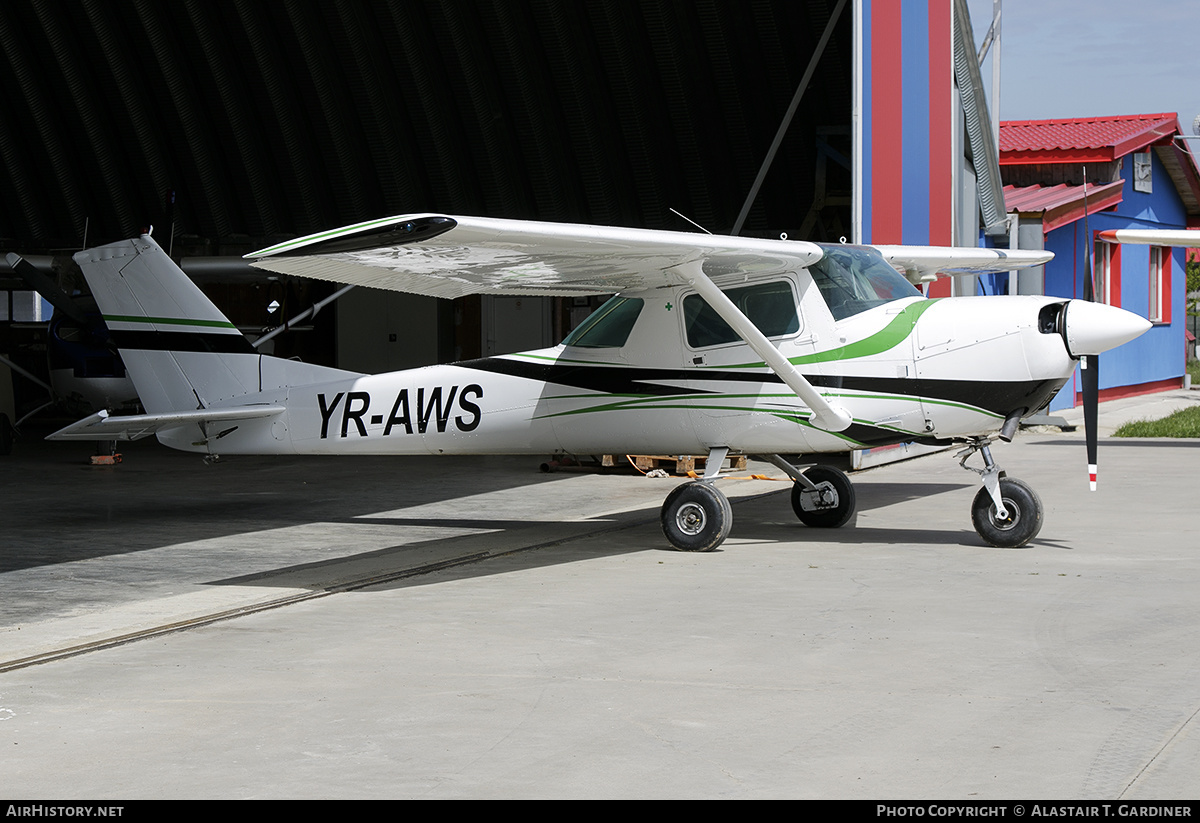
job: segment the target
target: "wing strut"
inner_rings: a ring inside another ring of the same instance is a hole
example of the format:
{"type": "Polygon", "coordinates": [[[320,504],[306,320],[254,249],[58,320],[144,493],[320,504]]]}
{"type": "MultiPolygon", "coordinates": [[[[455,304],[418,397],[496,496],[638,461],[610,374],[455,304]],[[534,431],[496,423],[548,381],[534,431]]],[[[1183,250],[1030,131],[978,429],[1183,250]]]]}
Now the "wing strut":
{"type": "Polygon", "coordinates": [[[852,419],[846,410],[829,402],[778,350],[770,341],[733,303],[702,270],[703,260],[696,260],[675,266],[667,270],[675,273],[698,292],[717,313],[765,363],[813,412],[810,422],[819,429],[834,432],[842,431],[850,426],[852,419]]]}

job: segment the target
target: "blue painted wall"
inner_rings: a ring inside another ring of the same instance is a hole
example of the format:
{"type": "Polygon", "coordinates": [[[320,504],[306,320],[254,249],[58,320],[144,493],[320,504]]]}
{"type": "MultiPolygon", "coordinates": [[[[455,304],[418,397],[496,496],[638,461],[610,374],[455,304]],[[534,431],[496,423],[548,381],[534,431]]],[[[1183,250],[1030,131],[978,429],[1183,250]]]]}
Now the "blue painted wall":
{"type": "MultiPolygon", "coordinates": [[[[1184,339],[1185,321],[1184,295],[1186,270],[1185,249],[1175,248],[1171,256],[1170,323],[1156,323],[1144,336],[1101,356],[1100,391],[1183,377],[1185,361],[1184,339]]],[[[1186,229],[1186,211],[1170,177],[1153,152],[1153,193],[1144,193],[1133,190],[1132,155],[1122,158],[1123,200],[1115,209],[1090,215],[1087,227],[1092,233],[1113,229],[1186,229]]],[[[1052,231],[1045,237],[1046,248],[1056,256],[1045,268],[1045,291],[1047,295],[1083,298],[1086,256],[1092,248],[1091,239],[1085,237],[1084,221],[1080,220],[1052,231]]],[[[1148,318],[1150,286],[1150,246],[1120,245],[1120,295],[1113,303],[1148,318]]],[[[1077,369],[1075,377],[1051,403],[1051,410],[1073,408],[1080,381],[1077,369]]]]}

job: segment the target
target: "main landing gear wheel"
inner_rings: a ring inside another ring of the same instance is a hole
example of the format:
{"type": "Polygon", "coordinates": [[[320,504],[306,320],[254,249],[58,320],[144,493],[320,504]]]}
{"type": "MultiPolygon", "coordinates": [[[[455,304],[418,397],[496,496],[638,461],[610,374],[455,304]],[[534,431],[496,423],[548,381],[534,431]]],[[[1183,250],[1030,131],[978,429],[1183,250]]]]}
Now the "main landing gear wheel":
{"type": "Polygon", "coordinates": [[[813,466],[804,472],[804,477],[816,485],[817,489],[808,489],[799,482],[793,484],[791,496],[792,507],[799,520],[807,526],[817,528],[837,528],[846,524],[856,512],[856,497],[853,485],[845,473],[837,469],[826,466],[813,466]]]}
{"type": "Polygon", "coordinates": [[[1025,545],[1037,535],[1043,523],[1043,506],[1037,494],[1025,483],[1017,479],[1001,478],[999,482],[1000,495],[1008,514],[1004,519],[996,516],[996,506],[986,487],[980,489],[972,503],[972,519],[976,530],[985,541],[994,546],[1002,548],[1017,548],[1025,545]]]}
{"type": "Polygon", "coordinates": [[[728,536],[732,523],[732,512],[730,504],[725,495],[710,484],[699,482],[690,482],[679,486],[668,495],[661,509],[660,519],[665,536],[674,548],[681,551],[704,552],[715,550],[728,536]]]}

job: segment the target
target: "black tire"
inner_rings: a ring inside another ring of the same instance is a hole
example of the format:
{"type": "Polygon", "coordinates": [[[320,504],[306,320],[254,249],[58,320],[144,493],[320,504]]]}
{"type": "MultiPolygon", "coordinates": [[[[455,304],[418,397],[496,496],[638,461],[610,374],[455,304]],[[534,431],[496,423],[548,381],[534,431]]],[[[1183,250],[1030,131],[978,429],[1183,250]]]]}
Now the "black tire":
{"type": "Polygon", "coordinates": [[[972,518],[975,529],[984,540],[991,545],[1002,548],[1017,548],[1025,545],[1038,534],[1043,523],[1043,506],[1037,494],[1025,482],[1015,479],[1004,478],[999,481],[1001,496],[1009,516],[1004,520],[999,520],[995,515],[995,505],[986,487],[980,489],[972,503],[972,518]]]}
{"type": "Polygon", "coordinates": [[[732,512],[730,504],[725,495],[710,484],[698,482],[691,482],[679,486],[668,495],[661,509],[660,520],[664,534],[674,548],[681,551],[703,552],[712,551],[719,547],[729,534],[732,523],[732,512]]]}
{"type": "Polygon", "coordinates": [[[825,500],[818,504],[812,493],[806,493],[805,487],[798,482],[793,484],[791,497],[792,507],[799,520],[807,526],[817,528],[839,528],[851,520],[856,510],[856,494],[852,483],[844,472],[830,466],[814,466],[804,472],[804,476],[818,486],[829,484],[820,490],[825,500]]]}

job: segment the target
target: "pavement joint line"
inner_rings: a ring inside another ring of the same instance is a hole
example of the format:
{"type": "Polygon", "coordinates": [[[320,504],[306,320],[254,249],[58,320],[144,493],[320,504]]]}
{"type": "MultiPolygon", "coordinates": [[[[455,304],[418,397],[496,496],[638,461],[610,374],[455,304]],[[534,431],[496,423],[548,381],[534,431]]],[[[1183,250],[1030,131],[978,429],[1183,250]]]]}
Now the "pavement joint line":
{"type": "Polygon", "coordinates": [[[1124,800],[1130,792],[1142,782],[1143,776],[1147,775],[1160,757],[1180,738],[1183,733],[1196,719],[1200,712],[1200,708],[1197,708],[1164,740],[1162,744],[1133,776],[1123,790],[1117,795],[1116,799],[1124,800]]]}
{"type": "MultiPolygon", "coordinates": [[[[329,596],[433,573],[490,559],[507,557],[526,552],[556,547],[577,540],[584,540],[618,531],[635,528],[652,523],[657,519],[656,515],[614,524],[582,534],[572,534],[528,545],[496,552],[477,552],[393,572],[355,579],[306,592],[148,628],[90,642],[7,661],[0,661],[0,674],[99,651],[280,608],[329,596]]],[[[731,506],[782,493],[781,488],[769,491],[730,499],[731,506]]]]}

